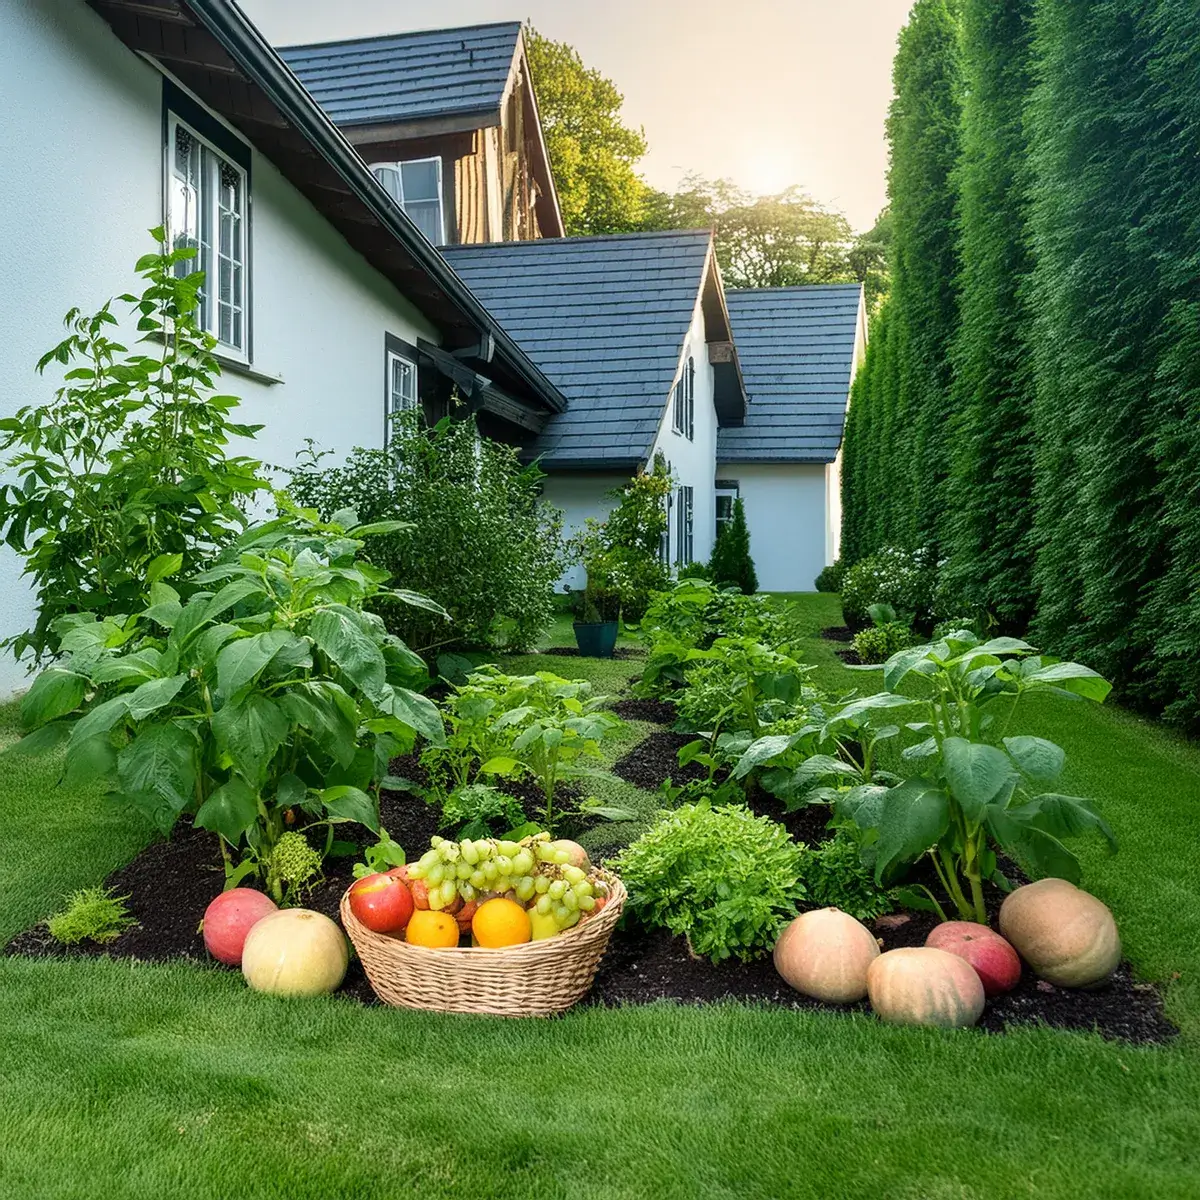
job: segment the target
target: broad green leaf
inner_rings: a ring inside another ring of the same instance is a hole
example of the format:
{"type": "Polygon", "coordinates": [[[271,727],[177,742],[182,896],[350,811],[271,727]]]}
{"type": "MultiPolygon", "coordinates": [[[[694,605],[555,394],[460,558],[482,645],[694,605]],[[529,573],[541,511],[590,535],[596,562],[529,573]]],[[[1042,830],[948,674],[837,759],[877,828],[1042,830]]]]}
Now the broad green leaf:
{"type": "Polygon", "coordinates": [[[117,772],[121,788],[131,801],[144,811],[156,811],[155,819],[161,829],[171,813],[178,815],[194,801],[197,775],[197,743],[192,734],[172,721],[148,726],[118,753],[117,772]]]}
{"type": "Polygon", "coordinates": [[[412,523],[398,520],[385,520],[354,526],[347,530],[349,535],[356,538],[401,532],[416,528],[412,523]]]}
{"type": "Polygon", "coordinates": [[[1058,745],[1043,738],[1021,735],[1003,739],[1003,744],[1021,771],[1031,778],[1040,782],[1053,782],[1061,774],[1065,761],[1065,752],[1058,745]]]}
{"type": "Polygon", "coordinates": [[[0,753],[0,757],[34,757],[57,750],[71,737],[72,725],[63,721],[44,725],[23,737],[0,753]]]}
{"type": "Polygon", "coordinates": [[[428,740],[433,746],[445,745],[445,729],[441,713],[429,698],[404,688],[393,688],[389,686],[391,694],[387,699],[387,711],[428,740]]]}
{"type": "Polygon", "coordinates": [[[219,748],[230,756],[235,770],[254,788],[261,788],[266,781],[270,762],[287,739],[291,726],[288,716],[281,706],[265,696],[253,692],[223,706],[213,717],[211,727],[219,748]]]}
{"type": "Polygon", "coordinates": [[[117,766],[117,752],[108,733],[97,733],[72,746],[70,752],[66,755],[63,780],[68,788],[79,788],[114,779],[117,766]]]}
{"type": "Polygon", "coordinates": [[[129,718],[135,721],[140,721],[172,702],[190,678],[184,673],[167,678],[150,680],[135,689],[126,696],[129,718]]]}
{"type": "Polygon", "coordinates": [[[320,610],[310,622],[309,632],[317,646],[346,676],[352,684],[372,699],[380,695],[386,681],[386,667],[381,649],[364,630],[357,615],[351,610],[339,604],[320,610]]]}
{"type": "Polygon", "coordinates": [[[949,827],[950,801],[945,792],[930,782],[922,779],[912,779],[890,790],[883,801],[877,824],[878,836],[875,867],[876,881],[881,884],[888,869],[894,865],[914,861],[938,842],[949,827]]]}
{"type": "Polygon", "coordinates": [[[1014,820],[1034,826],[1058,838],[1082,836],[1093,831],[1099,832],[1107,842],[1111,852],[1118,850],[1115,836],[1107,823],[1088,799],[1052,793],[1045,793],[1024,804],[1008,810],[1014,820]]]}
{"type": "Polygon", "coordinates": [[[921,742],[904,748],[901,752],[901,757],[907,761],[914,761],[936,755],[938,751],[936,737],[930,736],[921,742]]]}
{"type": "Polygon", "coordinates": [[[831,720],[851,720],[874,710],[894,708],[917,704],[917,700],[887,691],[852,701],[837,712],[831,720]]]}
{"type": "Polygon", "coordinates": [[[291,640],[292,634],[287,629],[276,629],[238,639],[225,645],[217,655],[217,688],[227,700],[234,698],[241,689],[258,677],[280,648],[291,640]]]}
{"type": "Polygon", "coordinates": [[[960,737],[950,737],[943,740],[942,751],[944,773],[948,788],[970,823],[977,823],[982,819],[984,809],[1014,780],[1015,772],[1007,755],[997,747],[982,743],[972,742],[960,737]]]}
{"type": "Polygon", "coordinates": [[[278,701],[293,723],[308,731],[324,752],[343,767],[348,767],[353,760],[357,749],[357,726],[356,707],[350,697],[338,685],[317,682],[299,685],[282,696],[278,701]]]}
{"type": "Polygon", "coordinates": [[[336,786],[324,789],[320,794],[326,810],[330,818],[343,821],[354,821],[378,834],[379,828],[379,818],[377,805],[370,795],[358,788],[346,786],[336,786]]]}
{"type": "Polygon", "coordinates": [[[94,707],[73,726],[71,733],[71,747],[75,746],[97,733],[111,731],[116,724],[126,719],[128,711],[128,698],[124,695],[111,698],[94,707]]]}
{"type": "Polygon", "coordinates": [[[992,654],[1018,654],[1031,653],[1035,650],[1030,644],[1022,640],[1010,637],[999,637],[982,644],[977,648],[980,652],[992,654]]]}
{"type": "Polygon", "coordinates": [[[171,630],[168,645],[178,650],[186,646],[194,637],[197,632],[210,622],[207,610],[207,601],[203,598],[195,598],[182,608],[171,630]]]}
{"type": "Polygon", "coordinates": [[[86,677],[69,671],[51,668],[39,675],[30,689],[21,700],[21,717],[26,728],[34,729],[74,712],[82,702],[87,691],[89,681],[86,677]]]}
{"type": "Polygon", "coordinates": [[[884,684],[889,692],[894,692],[899,683],[923,660],[927,658],[930,650],[930,646],[918,646],[901,651],[891,657],[884,666],[884,684]]]}
{"type": "Polygon", "coordinates": [[[259,577],[241,577],[233,580],[216,592],[208,601],[205,612],[206,617],[211,620],[227,612],[252,596],[265,595],[265,586],[259,577]]]}
{"type": "Polygon", "coordinates": [[[992,809],[988,815],[988,825],[998,845],[1007,853],[1021,863],[1034,878],[1056,877],[1078,884],[1081,878],[1080,865],[1076,856],[1053,835],[1033,825],[1013,818],[1021,809],[1003,811],[992,809]]]}
{"type": "Polygon", "coordinates": [[[742,779],[752,771],[789,750],[793,740],[790,734],[765,736],[752,743],[737,763],[733,773],[735,779],[742,779]]]}
{"type": "Polygon", "coordinates": [[[445,609],[435,601],[421,594],[404,589],[392,589],[387,594],[410,606],[422,609],[443,617],[449,621],[449,615],[445,609]]]}
{"type": "MultiPolygon", "coordinates": [[[[141,614],[143,618],[151,621],[169,630],[173,628],[182,611],[182,607],[177,595],[173,595],[153,603],[141,614]]],[[[173,593],[173,589],[168,588],[163,584],[159,583],[152,586],[152,597],[155,589],[163,589],[173,593]]]]}
{"type": "Polygon", "coordinates": [[[303,805],[307,797],[308,789],[303,780],[293,773],[289,772],[281,777],[277,788],[275,800],[279,807],[286,809],[299,807],[303,805]]]}
{"type": "Polygon", "coordinates": [[[181,553],[159,555],[151,561],[147,569],[146,582],[152,584],[177,573],[182,569],[184,555],[181,553]]]}
{"type": "Polygon", "coordinates": [[[1112,685],[1092,669],[1077,663],[1065,662],[1043,667],[1026,676],[1026,683],[1033,685],[1052,686],[1097,702],[1103,702],[1111,690],[1112,685]]]}
{"type": "Polygon", "coordinates": [[[258,818],[258,798],[256,792],[241,778],[233,778],[211,794],[198,811],[194,822],[196,826],[218,834],[232,845],[236,845],[244,833],[254,825],[258,818]]]}
{"type": "Polygon", "coordinates": [[[495,756],[484,763],[480,768],[480,774],[512,776],[519,770],[521,765],[517,759],[509,756],[495,756]]]}

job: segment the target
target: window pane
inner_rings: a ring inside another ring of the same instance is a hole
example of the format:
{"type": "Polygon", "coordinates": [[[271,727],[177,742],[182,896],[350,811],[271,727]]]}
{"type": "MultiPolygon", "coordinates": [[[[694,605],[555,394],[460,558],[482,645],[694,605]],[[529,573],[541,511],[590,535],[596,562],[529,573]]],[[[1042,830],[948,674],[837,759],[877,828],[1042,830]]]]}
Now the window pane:
{"type": "Polygon", "coordinates": [[[426,238],[435,245],[442,243],[443,236],[440,201],[415,203],[408,201],[403,206],[406,213],[426,238]]]}
{"type": "Polygon", "coordinates": [[[403,195],[400,173],[394,166],[377,165],[372,167],[372,172],[388,193],[397,203],[402,203],[403,195]]]}
{"type": "Polygon", "coordinates": [[[415,365],[410,361],[395,354],[388,355],[389,376],[389,389],[388,393],[389,413],[395,413],[415,408],[417,401],[417,373],[415,365]]]}
{"type": "Polygon", "coordinates": [[[439,164],[437,159],[413,162],[402,163],[401,168],[403,179],[403,195],[406,202],[435,200],[439,200],[438,171],[439,164]]]}

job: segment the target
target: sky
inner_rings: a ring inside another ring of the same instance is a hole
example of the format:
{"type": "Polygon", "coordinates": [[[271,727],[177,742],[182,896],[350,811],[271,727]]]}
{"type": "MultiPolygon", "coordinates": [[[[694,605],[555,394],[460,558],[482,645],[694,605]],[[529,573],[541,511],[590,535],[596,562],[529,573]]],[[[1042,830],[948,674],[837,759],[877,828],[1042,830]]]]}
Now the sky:
{"type": "Polygon", "coordinates": [[[654,187],[670,190],[691,170],[711,178],[728,177],[754,193],[769,193],[796,183],[820,202],[845,212],[856,230],[868,229],[885,203],[886,146],[883,127],[891,94],[891,64],[897,36],[913,0],[335,0],[241,0],[242,7],[274,45],[528,18],[543,35],[574,45],[586,64],[609,76],[624,94],[626,123],[643,126],[651,149],[638,168],[654,187]]]}

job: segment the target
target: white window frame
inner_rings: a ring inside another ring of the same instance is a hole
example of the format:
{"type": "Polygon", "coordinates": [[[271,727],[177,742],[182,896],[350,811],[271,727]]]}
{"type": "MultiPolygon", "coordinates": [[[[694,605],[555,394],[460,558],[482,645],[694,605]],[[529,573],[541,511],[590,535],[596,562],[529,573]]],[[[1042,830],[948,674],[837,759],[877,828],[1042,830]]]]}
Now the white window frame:
{"type": "Polygon", "coordinates": [[[418,364],[413,356],[389,344],[385,350],[385,446],[390,438],[394,418],[399,412],[414,411],[420,406],[418,368],[418,364]],[[397,365],[407,366],[412,384],[411,396],[400,396],[401,404],[396,404],[396,392],[394,388],[394,370],[397,365]]]}
{"type": "MultiPolygon", "coordinates": [[[[403,167],[421,165],[432,163],[436,165],[436,189],[437,193],[439,237],[434,244],[440,246],[447,244],[446,219],[443,173],[443,161],[441,156],[432,156],[419,159],[373,162],[369,166],[373,174],[380,169],[389,169],[395,171],[399,182],[400,198],[396,201],[409,218],[420,229],[415,219],[408,213],[404,196],[403,167]]],[[[413,203],[430,203],[427,197],[413,203]]]]}
{"type": "Polygon", "coordinates": [[[692,564],[694,560],[694,487],[682,485],[677,489],[676,504],[676,544],[675,563],[676,567],[684,567],[692,564]]]}
{"type": "Polygon", "coordinates": [[[690,441],[694,441],[694,396],[695,366],[693,357],[689,356],[673,389],[672,402],[672,430],[690,441]]]}
{"type": "Polygon", "coordinates": [[[200,178],[198,201],[202,231],[206,220],[209,233],[207,248],[201,235],[198,255],[180,266],[187,273],[203,270],[206,276],[199,313],[199,324],[216,339],[222,353],[249,364],[251,339],[250,246],[250,197],[249,174],[245,168],[173,110],[168,109],[165,157],[166,210],[165,219],[169,244],[174,245],[172,202],[175,184],[179,177],[175,168],[177,131],[181,129],[211,155],[209,176],[200,178]],[[226,305],[220,298],[220,267],[222,255],[220,247],[221,191],[219,172],[226,168],[238,176],[241,200],[237,223],[237,258],[230,258],[232,278],[238,278],[233,267],[240,267],[240,284],[233,289],[228,305],[232,327],[236,313],[241,315],[240,341],[226,340],[221,336],[220,321],[222,310],[226,305]]]}

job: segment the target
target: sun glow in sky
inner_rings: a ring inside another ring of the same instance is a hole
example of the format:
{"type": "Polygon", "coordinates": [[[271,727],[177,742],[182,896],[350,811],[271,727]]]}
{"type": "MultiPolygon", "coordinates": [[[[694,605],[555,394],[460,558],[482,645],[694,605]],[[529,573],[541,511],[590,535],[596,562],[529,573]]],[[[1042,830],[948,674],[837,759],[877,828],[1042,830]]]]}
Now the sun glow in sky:
{"type": "Polygon", "coordinates": [[[516,0],[262,0],[240,0],[247,13],[275,45],[527,18],[546,36],[575,45],[586,63],[613,79],[625,97],[625,120],[644,127],[651,149],[640,169],[652,185],[671,190],[688,171],[714,178],[727,176],[751,192],[774,193],[795,183],[821,203],[844,210],[855,229],[869,229],[885,202],[886,152],[884,122],[891,95],[891,65],[897,35],[913,0],[516,0]]]}

